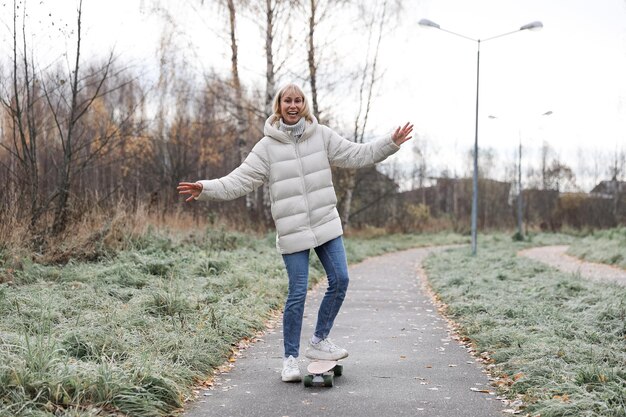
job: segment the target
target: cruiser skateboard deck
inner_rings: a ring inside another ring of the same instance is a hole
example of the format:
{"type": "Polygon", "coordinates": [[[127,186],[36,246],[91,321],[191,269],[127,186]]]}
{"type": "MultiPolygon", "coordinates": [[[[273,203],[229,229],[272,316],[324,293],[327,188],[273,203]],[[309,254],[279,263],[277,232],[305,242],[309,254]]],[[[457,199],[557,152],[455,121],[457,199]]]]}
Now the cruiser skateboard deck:
{"type": "Polygon", "coordinates": [[[338,364],[338,361],[314,360],[307,366],[308,374],[304,376],[304,386],[307,387],[317,386],[322,387],[332,387],[334,384],[334,376],[338,377],[342,375],[343,369],[343,365],[338,364]]]}

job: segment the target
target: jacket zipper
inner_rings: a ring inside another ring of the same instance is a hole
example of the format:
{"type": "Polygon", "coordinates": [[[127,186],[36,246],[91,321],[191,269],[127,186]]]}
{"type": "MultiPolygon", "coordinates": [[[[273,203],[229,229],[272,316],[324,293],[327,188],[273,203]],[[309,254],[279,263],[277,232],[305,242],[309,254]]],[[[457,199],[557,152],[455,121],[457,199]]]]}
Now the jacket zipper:
{"type": "Polygon", "coordinates": [[[298,138],[294,143],[295,151],[298,162],[300,169],[300,178],[302,183],[303,189],[303,196],[307,213],[308,229],[312,232],[315,243],[314,247],[318,246],[317,241],[315,234],[312,231],[310,214],[310,209],[308,201],[308,194],[306,190],[306,183],[304,179],[304,171],[300,156],[299,149],[299,144],[300,140],[298,138]]]}

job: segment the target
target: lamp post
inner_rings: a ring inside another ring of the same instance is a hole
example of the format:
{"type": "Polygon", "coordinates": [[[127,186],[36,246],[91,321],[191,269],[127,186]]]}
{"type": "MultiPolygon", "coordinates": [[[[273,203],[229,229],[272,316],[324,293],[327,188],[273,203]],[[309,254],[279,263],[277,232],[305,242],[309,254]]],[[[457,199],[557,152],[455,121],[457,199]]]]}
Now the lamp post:
{"type": "Polygon", "coordinates": [[[472,201],[471,224],[471,247],[472,255],[476,255],[477,245],[477,220],[478,198],[478,123],[479,101],[480,60],[480,48],[481,42],[485,42],[494,39],[506,36],[520,31],[529,30],[539,30],[544,26],[540,21],[535,21],[522,26],[516,30],[487,38],[482,40],[469,37],[440,27],[440,25],[427,19],[421,19],[418,23],[420,26],[438,29],[443,31],[477,43],[477,60],[476,83],[476,96],[475,119],[475,133],[473,163],[473,192],[472,201]]]}
{"type": "MultiPolygon", "coordinates": [[[[518,187],[517,202],[517,226],[518,230],[517,234],[516,239],[523,240],[524,236],[523,229],[523,199],[522,190],[523,192],[522,183],[522,140],[521,129],[518,134],[519,136],[518,164],[518,176],[517,183],[518,187]]],[[[541,114],[541,116],[549,116],[554,113],[550,110],[541,114]]],[[[487,116],[491,119],[496,119],[499,117],[492,115],[487,116]]]]}

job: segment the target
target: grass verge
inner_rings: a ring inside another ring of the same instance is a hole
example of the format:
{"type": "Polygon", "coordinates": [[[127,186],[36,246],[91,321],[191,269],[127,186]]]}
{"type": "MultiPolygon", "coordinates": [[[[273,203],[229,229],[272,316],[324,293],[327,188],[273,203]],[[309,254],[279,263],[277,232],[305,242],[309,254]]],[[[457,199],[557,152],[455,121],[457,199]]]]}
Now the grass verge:
{"type": "MultiPolygon", "coordinates": [[[[517,251],[528,245],[497,237],[483,240],[476,256],[469,256],[466,249],[451,250],[431,257],[424,264],[432,287],[446,306],[446,314],[459,324],[461,333],[471,339],[477,351],[490,359],[492,371],[498,378],[499,391],[513,399],[521,399],[527,405],[526,412],[533,416],[550,417],[580,416],[591,417],[626,417],[626,288],[613,284],[589,282],[576,275],[559,272],[534,261],[516,256],[517,251]]],[[[566,238],[563,243],[570,243],[572,238],[566,238]]]]}
{"type": "MultiPolygon", "coordinates": [[[[237,343],[263,329],[272,312],[281,308],[287,289],[287,280],[281,256],[275,251],[273,235],[256,237],[213,229],[179,237],[151,232],[126,244],[130,249],[100,258],[98,262],[70,262],[62,266],[46,265],[9,258],[0,264],[0,342],[0,417],[17,416],[162,416],[175,414],[192,394],[193,387],[208,378],[214,370],[228,359],[237,343]]],[[[370,238],[354,236],[346,240],[348,259],[355,263],[369,256],[411,247],[439,244],[467,243],[467,238],[456,235],[403,235],[370,238]]],[[[321,277],[323,269],[316,257],[312,256],[312,282],[321,277]]]]}
{"type": "Polygon", "coordinates": [[[588,261],[603,263],[620,267],[626,269],[626,227],[613,229],[596,231],[589,235],[581,239],[575,240],[568,250],[569,254],[588,261]]]}

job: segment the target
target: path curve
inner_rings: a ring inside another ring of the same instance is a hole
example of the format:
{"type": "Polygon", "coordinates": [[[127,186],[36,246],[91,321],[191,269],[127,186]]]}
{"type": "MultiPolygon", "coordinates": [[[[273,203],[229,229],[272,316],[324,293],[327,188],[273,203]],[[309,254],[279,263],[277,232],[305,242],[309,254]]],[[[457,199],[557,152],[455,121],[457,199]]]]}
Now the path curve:
{"type": "Polygon", "coordinates": [[[595,281],[604,282],[608,281],[617,283],[626,286],[626,270],[609,265],[584,261],[565,253],[570,246],[564,245],[546,246],[532,248],[520,251],[518,255],[542,262],[554,267],[562,271],[578,274],[585,278],[595,281]]]}

